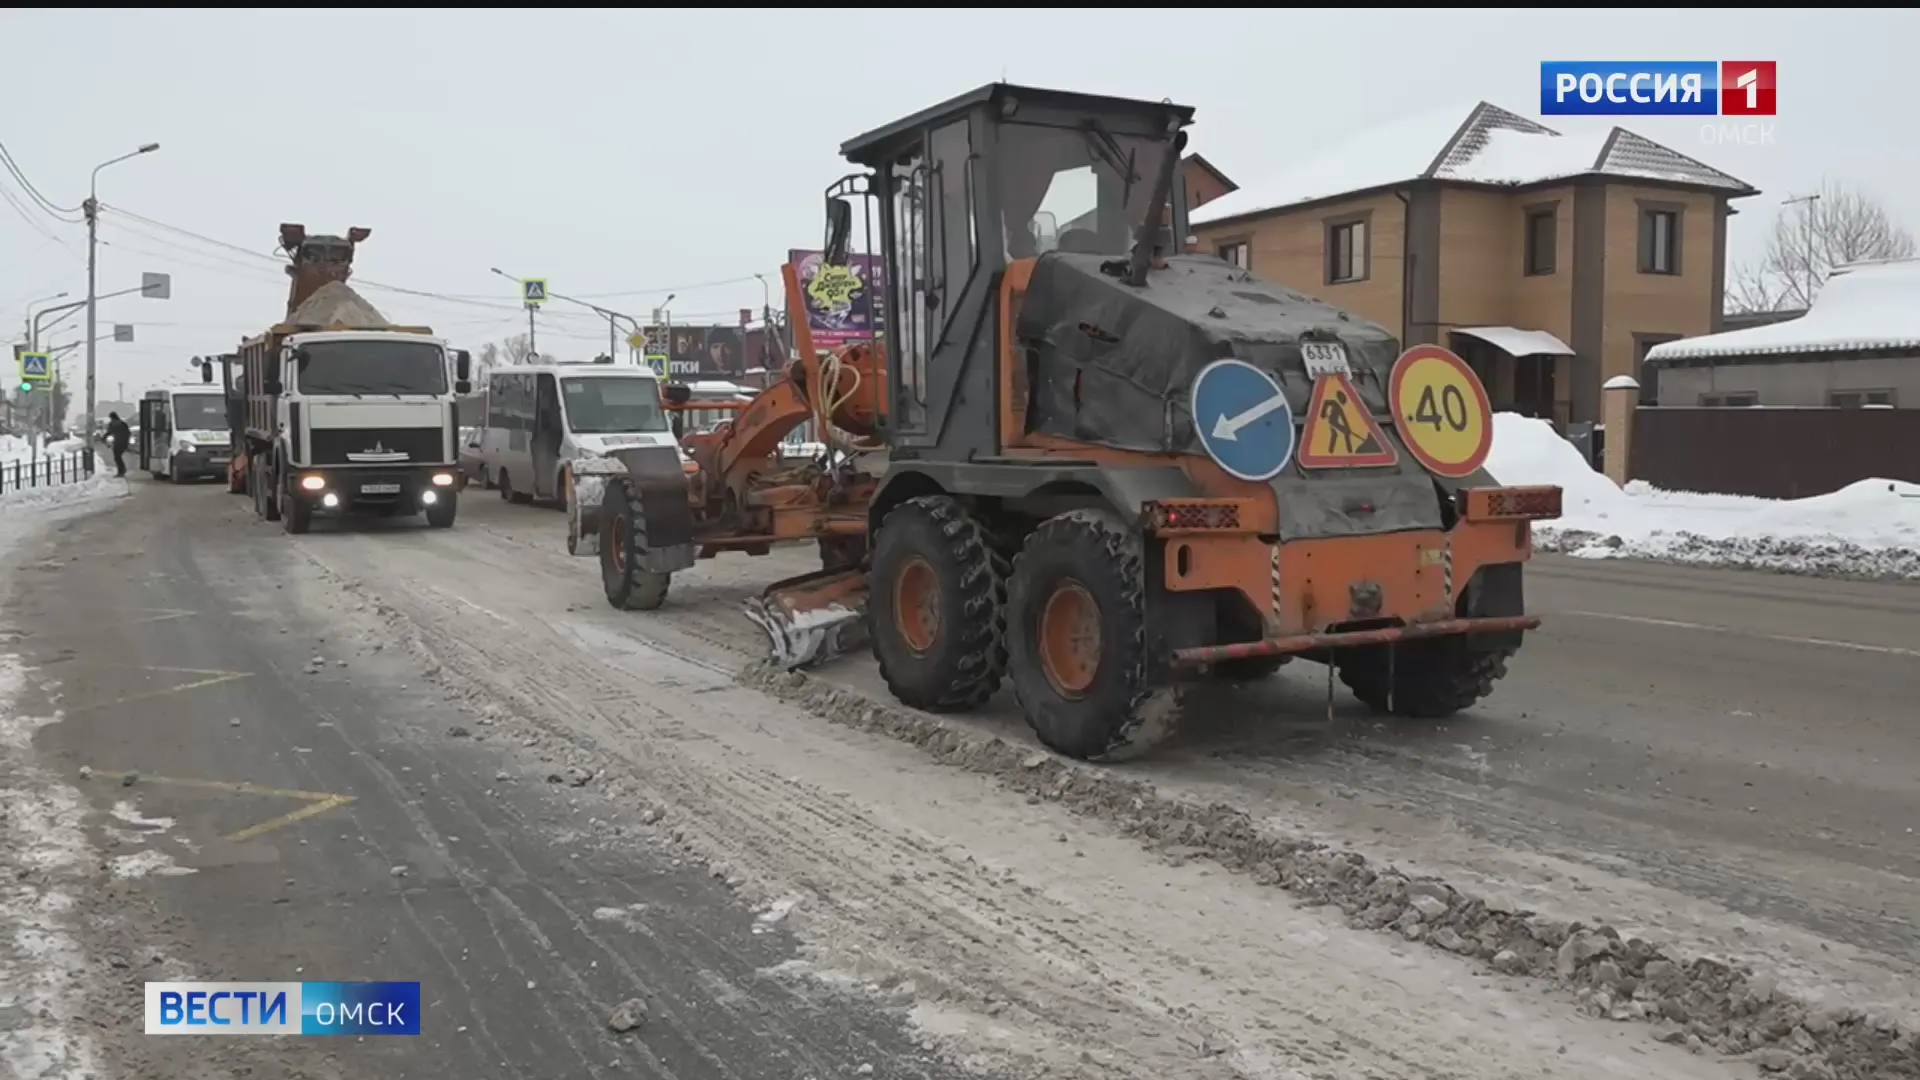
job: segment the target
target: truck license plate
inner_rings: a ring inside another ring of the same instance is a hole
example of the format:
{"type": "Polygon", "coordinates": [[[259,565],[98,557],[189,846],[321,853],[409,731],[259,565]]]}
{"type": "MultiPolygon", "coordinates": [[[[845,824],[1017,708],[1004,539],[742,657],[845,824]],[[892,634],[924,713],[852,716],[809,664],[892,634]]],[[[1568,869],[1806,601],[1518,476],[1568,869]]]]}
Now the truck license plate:
{"type": "Polygon", "coordinates": [[[1309,342],[1300,342],[1303,362],[1310,377],[1317,378],[1332,374],[1351,375],[1349,360],[1343,344],[1338,342],[1309,342]]]}
{"type": "Polygon", "coordinates": [[[400,485],[396,483],[374,483],[370,484],[363,484],[360,489],[363,494],[397,494],[400,490],[400,485]]]}

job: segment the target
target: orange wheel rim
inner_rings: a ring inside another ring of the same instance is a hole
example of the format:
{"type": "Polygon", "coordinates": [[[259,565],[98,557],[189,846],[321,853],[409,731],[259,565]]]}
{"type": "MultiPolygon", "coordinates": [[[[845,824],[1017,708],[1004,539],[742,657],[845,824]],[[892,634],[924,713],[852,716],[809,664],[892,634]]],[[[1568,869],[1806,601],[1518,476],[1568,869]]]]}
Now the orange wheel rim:
{"type": "Polygon", "coordinates": [[[626,555],[628,526],[623,516],[616,516],[612,519],[610,554],[615,571],[624,574],[626,567],[626,555]]]}
{"type": "Polygon", "coordinates": [[[1070,581],[1061,584],[1048,599],[1041,614],[1039,639],[1041,667],[1056,692],[1067,699],[1079,699],[1092,686],[1100,664],[1102,648],[1098,606],[1091,594],[1079,583],[1070,581]]]}
{"type": "Polygon", "coordinates": [[[894,606],[895,622],[910,648],[917,654],[924,654],[930,650],[939,637],[940,591],[937,577],[932,567],[922,558],[914,557],[905,562],[896,575],[894,586],[894,606]]]}

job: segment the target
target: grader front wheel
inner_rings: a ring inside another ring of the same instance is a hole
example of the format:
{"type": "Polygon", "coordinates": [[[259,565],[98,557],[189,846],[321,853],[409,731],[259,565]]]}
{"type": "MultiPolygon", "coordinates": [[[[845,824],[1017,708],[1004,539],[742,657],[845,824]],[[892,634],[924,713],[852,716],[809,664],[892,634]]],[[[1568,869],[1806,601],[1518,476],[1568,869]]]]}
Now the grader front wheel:
{"type": "Polygon", "coordinates": [[[671,573],[644,570],[639,564],[645,541],[645,524],[640,505],[629,498],[624,485],[609,482],[600,516],[599,554],[605,594],[611,606],[620,610],[652,611],[659,608],[665,602],[671,578],[671,573]]]}
{"type": "Polygon", "coordinates": [[[1084,760],[1120,760],[1141,754],[1171,734],[1178,719],[1178,686],[1154,686],[1148,670],[1143,550],[1139,536],[1110,514],[1076,510],[1044,522],[1029,536],[1014,563],[1008,591],[1007,637],[1011,680],[1026,717],[1042,743],[1065,755],[1084,760]]]}

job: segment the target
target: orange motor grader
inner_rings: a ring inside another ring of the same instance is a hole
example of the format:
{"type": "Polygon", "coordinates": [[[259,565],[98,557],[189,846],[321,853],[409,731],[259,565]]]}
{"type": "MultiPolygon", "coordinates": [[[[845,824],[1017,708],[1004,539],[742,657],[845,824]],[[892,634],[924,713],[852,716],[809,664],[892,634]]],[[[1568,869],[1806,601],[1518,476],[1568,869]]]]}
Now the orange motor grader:
{"type": "Polygon", "coordinates": [[[1294,657],[1320,662],[1374,709],[1408,717],[1446,717],[1485,696],[1538,618],[1526,613],[1521,583],[1534,521],[1559,516],[1560,489],[1502,487],[1482,470],[1494,427],[1484,387],[1458,356],[1430,344],[1406,349],[1383,327],[1210,256],[1174,253],[1187,228],[1180,162],[1190,107],[997,84],[987,86],[846,142],[841,153],[864,170],[829,189],[826,264],[845,266],[857,199],[884,268],[883,344],[819,362],[800,324],[795,377],[761,395],[711,447],[692,446],[699,473],[690,484],[670,461],[609,477],[600,540],[609,599],[625,607],[637,588],[655,603],[665,574],[717,546],[757,548],[785,535],[835,539],[842,563],[773,587],[748,607],[789,666],[815,661],[866,636],[890,691],[908,706],[951,712],[981,706],[1007,682],[1041,741],[1070,757],[1111,760],[1138,752],[1171,731],[1194,680],[1260,678],[1294,657]],[[797,483],[774,482],[768,464],[776,418],[821,412],[886,449],[797,483]],[[742,526],[716,544],[714,508],[742,526]]]}

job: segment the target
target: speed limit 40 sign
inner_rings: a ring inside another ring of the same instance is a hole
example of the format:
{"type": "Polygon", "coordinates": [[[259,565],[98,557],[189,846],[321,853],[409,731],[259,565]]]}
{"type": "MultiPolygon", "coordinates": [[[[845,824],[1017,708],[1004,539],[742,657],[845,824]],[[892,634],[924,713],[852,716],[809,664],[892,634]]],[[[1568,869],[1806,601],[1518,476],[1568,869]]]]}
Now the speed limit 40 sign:
{"type": "Polygon", "coordinates": [[[1466,362],[1449,350],[1435,345],[1420,345],[1406,350],[1397,361],[1389,378],[1389,407],[1401,437],[1414,457],[1433,474],[1450,479],[1467,478],[1483,466],[1491,448],[1493,432],[1490,402],[1483,384],[1466,362]]]}

